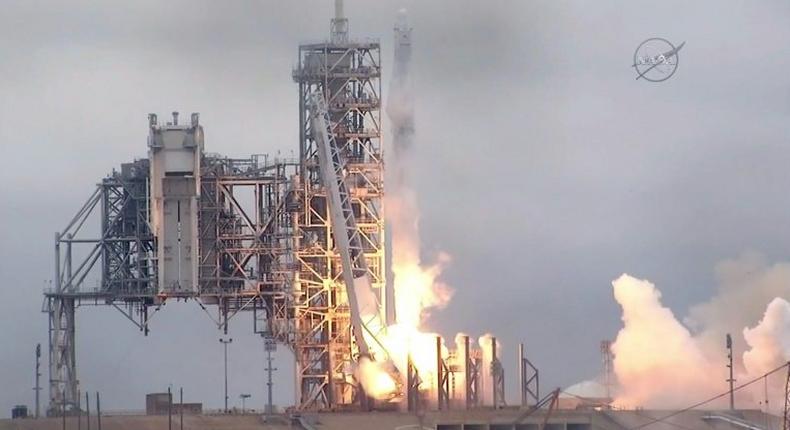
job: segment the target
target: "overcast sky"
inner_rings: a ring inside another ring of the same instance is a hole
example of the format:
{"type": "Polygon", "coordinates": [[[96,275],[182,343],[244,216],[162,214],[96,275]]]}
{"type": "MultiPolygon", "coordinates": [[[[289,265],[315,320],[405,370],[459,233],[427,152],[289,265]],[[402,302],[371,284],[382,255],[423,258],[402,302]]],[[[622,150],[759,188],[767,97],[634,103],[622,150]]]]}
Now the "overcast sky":
{"type": "MultiPolygon", "coordinates": [[[[617,334],[621,319],[609,283],[623,272],[654,281],[664,294],[664,300],[679,316],[715,291],[714,264],[753,249],[772,261],[790,261],[790,120],[790,3],[783,1],[410,1],[346,1],[352,36],[381,38],[386,80],[392,56],[391,31],[398,8],[408,7],[414,31],[414,76],[417,92],[418,189],[425,256],[444,250],[454,257],[443,278],[457,291],[448,308],[432,315],[429,326],[445,335],[492,332],[504,342],[507,375],[515,375],[515,345],[523,340],[546,388],[594,377],[600,366],[598,343],[617,334]],[[662,84],[638,81],[630,65],[636,45],[654,35],[685,44],[676,75],[662,84]]],[[[44,283],[52,278],[53,232],[63,228],[103,176],[123,162],[146,155],[147,113],[200,112],[208,151],[236,156],[297,150],[297,89],[290,76],[299,43],[326,38],[332,1],[210,1],[59,2],[5,0],[0,18],[0,239],[0,417],[15,404],[33,405],[33,352],[37,341],[46,346],[46,316],[40,312],[44,283]]],[[[152,321],[152,333],[146,338],[112,308],[80,308],[77,315],[78,373],[82,390],[99,391],[107,409],[144,409],[144,393],[184,386],[186,401],[202,401],[209,409],[222,406],[222,351],[212,321],[194,304],[170,304],[152,321]]],[[[248,404],[260,408],[264,401],[263,348],[248,318],[232,323],[230,397],[237,404],[240,392],[253,394],[248,404]]],[[[293,363],[283,346],[277,354],[276,404],[293,403],[293,363]]],[[[517,380],[507,379],[507,392],[515,393],[517,380]]]]}

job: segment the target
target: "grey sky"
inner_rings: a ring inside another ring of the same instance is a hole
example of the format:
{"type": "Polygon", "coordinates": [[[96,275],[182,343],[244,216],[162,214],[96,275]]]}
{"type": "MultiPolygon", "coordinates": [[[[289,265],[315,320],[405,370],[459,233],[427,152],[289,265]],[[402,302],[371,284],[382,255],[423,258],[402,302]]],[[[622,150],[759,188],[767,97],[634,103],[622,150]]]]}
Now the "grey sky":
{"type": "MultiPolygon", "coordinates": [[[[664,301],[680,316],[715,290],[714,264],[754,249],[777,261],[789,260],[790,220],[790,145],[790,4],[782,1],[661,1],[346,1],[352,36],[381,37],[385,68],[391,63],[391,31],[397,9],[407,6],[414,29],[414,78],[417,91],[417,179],[425,255],[445,250],[455,258],[444,278],[457,292],[447,309],[433,313],[429,326],[445,335],[495,333],[504,341],[506,366],[513,373],[516,342],[525,341],[531,357],[541,369],[544,387],[567,385],[594,375],[599,368],[598,341],[614,336],[621,323],[609,282],[623,272],[650,279],[664,292],[664,301]],[[676,76],[660,84],[637,81],[630,65],[635,46],[652,35],[685,42],[676,76]]],[[[0,417],[18,402],[32,405],[33,351],[36,341],[46,345],[46,317],[39,313],[43,283],[52,277],[52,239],[88,196],[94,183],[119,164],[145,155],[146,113],[200,112],[208,151],[230,155],[297,150],[296,88],[290,77],[299,42],[326,38],[331,10],[330,1],[51,2],[6,0],[0,20],[0,147],[4,162],[0,174],[0,323],[0,417]]],[[[145,393],[184,385],[188,401],[204,401],[208,408],[221,406],[221,348],[211,322],[194,304],[170,304],[156,319],[147,339],[111,308],[78,309],[78,371],[82,389],[100,392],[109,409],[142,409],[145,393]]],[[[232,324],[231,396],[251,392],[251,404],[260,408],[264,400],[262,349],[247,320],[232,324]]],[[[276,403],[291,404],[292,363],[281,347],[276,403]]],[[[509,393],[517,381],[507,380],[509,393]]]]}

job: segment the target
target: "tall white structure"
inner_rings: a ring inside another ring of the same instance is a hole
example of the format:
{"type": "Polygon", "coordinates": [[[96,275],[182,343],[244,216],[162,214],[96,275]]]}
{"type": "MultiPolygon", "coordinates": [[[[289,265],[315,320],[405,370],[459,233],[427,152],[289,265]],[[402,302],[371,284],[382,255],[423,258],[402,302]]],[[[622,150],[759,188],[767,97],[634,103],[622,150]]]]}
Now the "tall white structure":
{"type": "Polygon", "coordinates": [[[150,134],[149,138],[150,182],[151,199],[150,222],[157,245],[157,273],[159,293],[165,293],[185,291],[197,291],[198,277],[198,202],[200,195],[200,162],[203,149],[203,131],[199,123],[197,114],[193,114],[189,125],[178,124],[178,112],[173,112],[173,121],[164,125],[158,125],[156,115],[149,115],[150,134]]]}

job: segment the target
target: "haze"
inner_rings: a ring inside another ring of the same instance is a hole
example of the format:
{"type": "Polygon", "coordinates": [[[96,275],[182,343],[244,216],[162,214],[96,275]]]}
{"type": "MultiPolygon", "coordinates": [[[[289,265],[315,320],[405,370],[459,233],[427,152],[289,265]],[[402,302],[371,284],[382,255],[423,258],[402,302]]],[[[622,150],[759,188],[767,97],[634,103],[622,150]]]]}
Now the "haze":
{"type": "MultiPolygon", "coordinates": [[[[414,31],[413,74],[417,98],[416,181],[424,255],[445,251],[453,257],[442,278],[456,293],[446,309],[432,313],[428,326],[444,335],[495,333],[504,344],[506,371],[515,372],[515,344],[525,341],[530,359],[540,367],[543,387],[566,386],[595,375],[600,367],[598,343],[617,334],[621,318],[610,283],[624,271],[652,281],[662,290],[664,303],[681,316],[716,290],[715,264],[752,250],[763,254],[766,261],[788,261],[790,234],[789,170],[790,6],[787,2],[433,1],[346,1],[351,36],[381,38],[386,84],[392,59],[392,28],[398,8],[407,7],[414,31]],[[637,81],[631,66],[634,48],[654,35],[685,44],[676,75],[664,83],[637,81]]],[[[0,172],[0,322],[0,415],[8,415],[13,404],[33,404],[33,352],[38,341],[46,348],[47,320],[41,310],[42,290],[53,273],[53,232],[64,227],[103,176],[124,162],[146,155],[147,113],[199,112],[206,131],[206,151],[235,156],[297,150],[297,89],[290,76],[300,42],[327,38],[331,1],[300,1],[50,2],[13,0],[4,2],[0,25],[0,145],[4,162],[0,172]]],[[[186,401],[202,401],[208,409],[222,406],[222,351],[215,326],[194,303],[173,303],[154,319],[147,338],[112,308],[80,308],[77,312],[77,363],[81,390],[100,391],[106,409],[143,409],[145,393],[183,387],[186,401]]],[[[247,317],[232,322],[230,397],[239,406],[239,393],[253,394],[247,404],[260,409],[264,403],[263,348],[247,317]]],[[[293,364],[284,346],[277,351],[276,404],[293,403],[293,364]]],[[[514,380],[505,389],[514,394],[514,380]]]]}

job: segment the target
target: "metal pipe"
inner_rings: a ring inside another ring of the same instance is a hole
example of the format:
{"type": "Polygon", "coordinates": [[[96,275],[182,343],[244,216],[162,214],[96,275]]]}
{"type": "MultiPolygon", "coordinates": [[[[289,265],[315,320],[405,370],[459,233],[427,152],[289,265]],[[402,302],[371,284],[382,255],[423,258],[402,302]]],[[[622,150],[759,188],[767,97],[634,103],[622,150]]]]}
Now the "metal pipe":
{"type": "Polygon", "coordinates": [[[232,343],[232,337],[226,340],[221,338],[218,340],[223,344],[224,348],[224,412],[228,414],[228,369],[227,364],[228,360],[227,349],[228,344],[232,343]]]}
{"type": "Polygon", "coordinates": [[[168,430],[172,430],[172,396],[171,389],[172,388],[168,387],[168,430]]]}
{"type": "MultiPolygon", "coordinates": [[[[97,187],[78,212],[66,226],[62,231],[65,232],[71,231],[76,234],[79,228],[72,230],[73,225],[83,219],[84,221],[83,215],[86,215],[86,212],[91,212],[93,208],[98,201],[98,195],[100,191],[101,187],[97,185],[97,187]]],[[[80,226],[82,223],[80,221],[80,226]]]]}
{"type": "Polygon", "coordinates": [[[436,338],[436,347],[437,369],[436,375],[437,379],[436,389],[437,391],[437,404],[438,410],[442,410],[443,402],[443,389],[444,389],[442,381],[443,377],[443,365],[441,353],[441,337],[437,335],[436,338]]]}
{"type": "Polygon", "coordinates": [[[97,413],[96,411],[97,420],[97,424],[98,430],[101,430],[101,419],[100,398],[100,393],[96,391],[96,405],[97,413]]]}
{"type": "Polygon", "coordinates": [[[521,397],[521,406],[523,407],[527,405],[526,382],[525,374],[524,351],[524,344],[520,342],[518,352],[518,368],[520,385],[521,397]]]}
{"type": "Polygon", "coordinates": [[[55,291],[59,293],[63,291],[60,290],[61,285],[60,282],[60,233],[55,231],[55,276],[54,281],[55,287],[55,291]]]}
{"type": "Polygon", "coordinates": [[[35,417],[37,420],[40,416],[40,392],[41,390],[40,383],[41,371],[40,373],[41,355],[41,345],[39,342],[36,347],[35,383],[35,417]]]}
{"type": "Polygon", "coordinates": [[[496,409],[498,404],[497,381],[497,376],[495,364],[497,362],[496,349],[496,338],[491,336],[491,361],[490,365],[491,367],[490,371],[491,377],[492,399],[492,406],[496,409]]]}
{"type": "MultiPolygon", "coordinates": [[[[65,286],[68,291],[73,291],[72,276],[72,242],[66,242],[65,265],[65,278],[68,279],[68,284],[65,286]]],[[[67,240],[72,238],[72,234],[67,234],[66,236],[67,240]]]]}
{"type": "Polygon", "coordinates": [[[729,384],[729,400],[730,410],[735,410],[734,395],[734,384],[735,380],[733,376],[733,361],[732,340],[731,336],[728,332],[726,335],[726,345],[728,352],[728,358],[729,378],[726,380],[729,384]]]}
{"type": "Polygon", "coordinates": [[[471,377],[470,354],[470,341],[469,336],[463,336],[464,352],[464,369],[465,377],[464,375],[465,391],[465,408],[468,409],[471,407],[471,399],[472,394],[471,385],[471,377]]]}
{"type": "Polygon", "coordinates": [[[277,369],[272,367],[272,352],[276,346],[274,339],[264,338],[264,345],[267,355],[266,359],[267,361],[267,366],[265,370],[267,371],[267,407],[266,414],[269,415],[273,414],[274,411],[273,406],[273,371],[277,369]]]}

